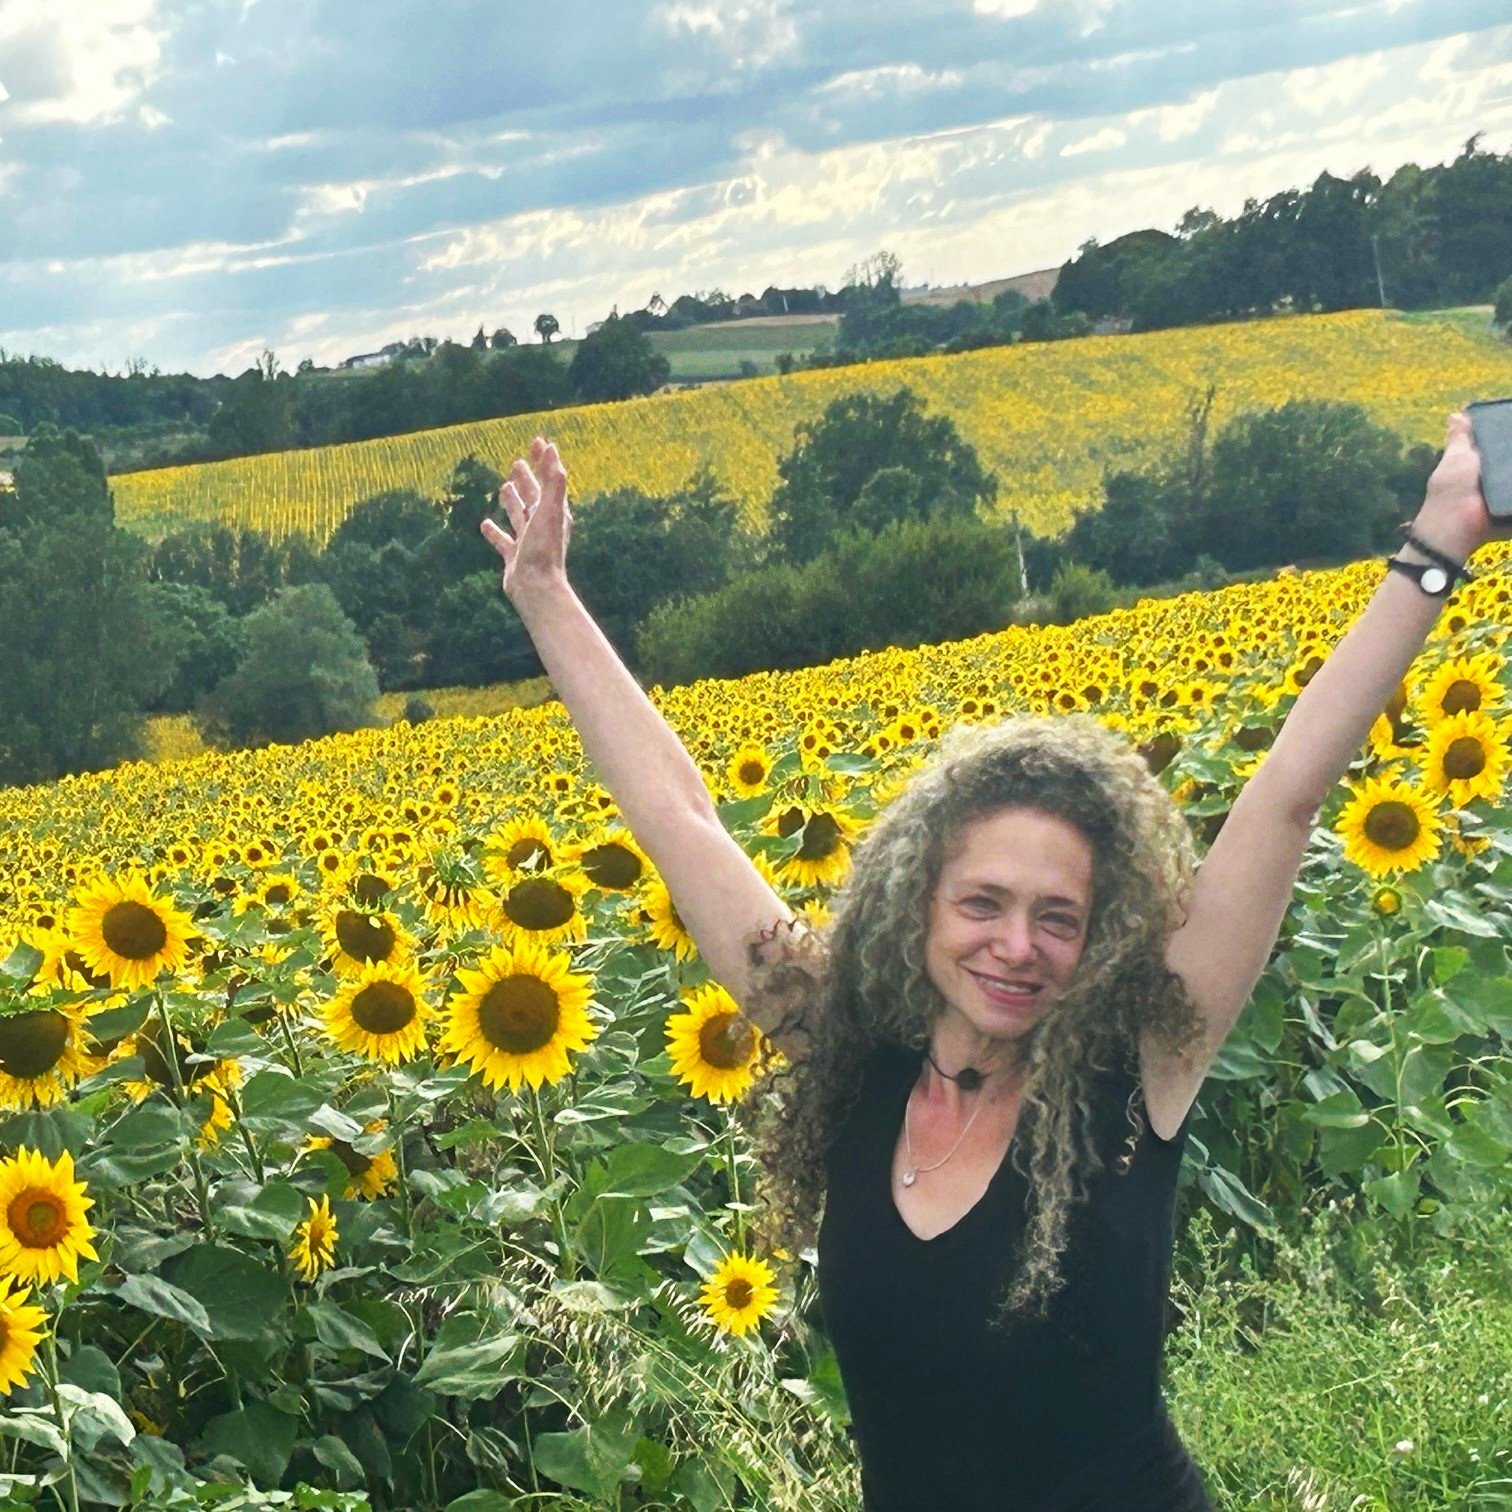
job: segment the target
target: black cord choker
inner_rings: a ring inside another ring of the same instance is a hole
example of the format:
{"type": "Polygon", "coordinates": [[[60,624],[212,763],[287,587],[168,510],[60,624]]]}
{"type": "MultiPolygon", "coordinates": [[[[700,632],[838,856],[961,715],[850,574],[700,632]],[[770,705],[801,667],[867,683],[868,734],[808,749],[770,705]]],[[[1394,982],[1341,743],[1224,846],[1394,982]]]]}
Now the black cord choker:
{"type": "Polygon", "coordinates": [[[954,1075],[944,1072],[933,1059],[932,1052],[926,1049],[926,1056],[939,1075],[957,1083],[962,1091],[974,1091],[980,1089],[984,1081],[984,1073],[971,1066],[964,1067],[962,1071],[954,1075]]]}

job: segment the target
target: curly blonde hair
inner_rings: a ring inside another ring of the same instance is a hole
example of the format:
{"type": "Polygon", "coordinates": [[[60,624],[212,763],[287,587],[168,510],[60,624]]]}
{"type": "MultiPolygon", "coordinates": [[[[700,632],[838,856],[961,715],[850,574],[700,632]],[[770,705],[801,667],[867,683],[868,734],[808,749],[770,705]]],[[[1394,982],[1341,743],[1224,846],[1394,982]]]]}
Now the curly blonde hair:
{"type": "Polygon", "coordinates": [[[759,1239],[797,1251],[815,1242],[826,1179],[825,1155],[853,1107],[865,1060],[880,1042],[923,1051],[945,1002],[925,969],[925,948],[933,897],[944,866],[973,821],[1009,807],[1028,807],[1057,816],[1085,835],[1093,855],[1092,903],[1082,954],[1065,990],[1017,1047],[1026,1070],[1013,1161],[1028,1180],[1034,1201],[1016,1272],[1003,1290],[993,1326],[1005,1326],[1016,1312],[1041,1311],[1063,1284],[1061,1265],[1072,1210],[1103,1163],[1095,1144],[1091,1098],[1094,1073],[1137,1065],[1138,1034],[1148,1026],[1178,1050],[1200,1034],[1198,1016],[1180,978],[1164,965],[1165,938],[1184,921],[1196,864],[1193,840],[1183,817],[1140,753],[1090,715],[1016,716],[994,726],[958,725],[860,839],[848,878],[830,901],[831,923],[822,933],[778,925],[747,941],[753,979],[746,1007],[766,1006],[778,1033],[791,1029],[808,1035],[809,1053],[760,1083],[738,1110],[761,1165],[759,1239]]]}

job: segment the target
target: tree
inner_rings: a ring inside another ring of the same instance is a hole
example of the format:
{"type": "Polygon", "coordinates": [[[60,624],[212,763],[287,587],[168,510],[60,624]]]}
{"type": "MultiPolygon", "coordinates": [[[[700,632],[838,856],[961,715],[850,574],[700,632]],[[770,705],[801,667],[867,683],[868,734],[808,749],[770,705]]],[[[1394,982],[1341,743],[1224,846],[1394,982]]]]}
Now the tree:
{"type": "Polygon", "coordinates": [[[1512,277],[1507,277],[1494,291],[1493,316],[1494,323],[1504,329],[1512,329],[1512,277]]]}
{"type": "Polygon", "coordinates": [[[544,343],[549,344],[552,339],[560,330],[560,324],[554,315],[547,313],[540,313],[534,323],[534,330],[544,343]]]}
{"type": "Polygon", "coordinates": [[[245,653],[245,621],[232,618],[221,601],[204,588],[191,584],[159,582],[148,584],[146,590],[172,636],[177,670],[167,688],[147,705],[154,711],[172,714],[188,713],[234,669],[245,653]]]}
{"type": "Polygon", "coordinates": [[[15,466],[13,492],[0,496],[0,528],[23,529],[33,525],[52,524],[71,518],[86,529],[114,525],[114,510],[102,459],[92,444],[72,429],[63,429],[46,422],[37,426],[27,448],[15,466]]]}
{"type": "Polygon", "coordinates": [[[917,395],[905,386],[887,397],[861,392],[833,400],[818,421],[797,426],[794,449],[777,463],[781,480],[770,504],[766,550],[772,560],[803,563],[818,555],[839,530],[853,524],[876,530],[892,520],[934,515],[967,517],[996,497],[996,479],[984,471],[973,448],[961,438],[948,416],[926,414],[917,395]],[[886,469],[903,469],[915,482],[896,477],[871,489],[858,517],[855,508],[875,476],[886,469]]]}
{"type": "Polygon", "coordinates": [[[238,666],[202,704],[198,715],[207,738],[218,744],[293,743],[335,732],[354,730],[370,723],[379,686],[360,638],[327,585],[313,584],[281,590],[270,603],[248,617],[245,624],[246,650],[238,666]]]}
{"type": "Polygon", "coordinates": [[[141,752],[143,703],[163,692],[175,675],[178,653],[176,638],[147,589],[147,547],[140,539],[116,528],[98,454],[75,433],[51,431],[17,488],[21,508],[10,510],[0,529],[0,626],[4,626],[4,676],[0,678],[0,783],[48,781],[69,773],[96,770],[141,752]]]}
{"type": "Polygon", "coordinates": [[[1402,502],[1393,484],[1404,475],[1400,440],[1390,431],[1373,424],[1359,405],[1298,399],[1278,408],[1236,417],[1215,439],[1192,545],[1236,571],[1298,559],[1361,557],[1392,544],[1395,523],[1402,502]]]}
{"type": "Polygon", "coordinates": [[[495,330],[489,339],[489,347],[495,351],[510,348],[518,345],[517,339],[509,329],[502,327],[495,330]]]}
{"type": "Polygon", "coordinates": [[[470,347],[475,350],[481,351],[487,349],[488,341],[483,327],[481,323],[470,343],[470,347]]]}
{"type": "Polygon", "coordinates": [[[580,342],[568,368],[568,377],[579,397],[586,402],[611,401],[654,392],[666,382],[670,374],[670,361],[655,350],[646,334],[629,320],[612,315],[580,342]]]}

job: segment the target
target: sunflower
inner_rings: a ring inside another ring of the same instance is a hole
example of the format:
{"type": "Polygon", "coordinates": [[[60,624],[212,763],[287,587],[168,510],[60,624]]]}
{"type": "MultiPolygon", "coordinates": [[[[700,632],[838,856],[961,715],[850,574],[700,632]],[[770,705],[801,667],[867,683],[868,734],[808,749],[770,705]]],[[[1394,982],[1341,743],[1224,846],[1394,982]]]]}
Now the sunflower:
{"type": "Polygon", "coordinates": [[[28,1304],[29,1288],[17,1285],[10,1276],[0,1277],[0,1394],[8,1394],[32,1372],[46,1319],[43,1309],[28,1304]]]}
{"type": "Polygon", "coordinates": [[[356,977],[371,964],[397,964],[409,958],[415,943],[392,912],[361,910],[338,901],[326,909],[321,918],[320,931],[333,969],[340,977],[356,977]]]}
{"type": "Polygon", "coordinates": [[[772,1049],[755,1024],[745,1017],[724,987],[710,981],[684,995],[686,1011],[671,1015],[664,1026],[667,1048],[673,1072],[695,1095],[719,1103],[738,1102],[755,1079],[757,1069],[772,1049]]]}
{"type": "Polygon", "coordinates": [[[551,872],[520,876],[500,889],[499,903],[491,922],[507,940],[544,944],[562,941],[581,941],[586,937],[587,925],[581,907],[583,898],[591,885],[589,878],[580,871],[559,867],[551,872]]]}
{"type": "Polygon", "coordinates": [[[764,1261],[732,1252],[725,1256],[710,1279],[702,1287],[699,1300],[709,1320],[718,1330],[738,1337],[755,1327],[771,1311],[779,1297],[774,1285],[775,1273],[764,1261]]]}
{"type": "MultiPolygon", "coordinates": [[[[387,1149],[370,1156],[357,1151],[351,1143],[325,1136],[310,1136],[306,1142],[306,1150],[329,1149],[337,1156],[347,1171],[347,1179],[343,1192],[345,1199],[375,1199],[382,1196],[397,1179],[397,1165],[394,1157],[387,1149]]],[[[365,1124],[365,1134],[381,1133],[386,1127],[381,1119],[365,1124]]]]}
{"type": "Polygon", "coordinates": [[[1415,870],[1439,855],[1442,823],[1431,801],[1411,785],[1392,778],[1367,778],[1340,812],[1335,828],[1345,841],[1344,857],[1373,875],[1415,870]]]}
{"type": "Polygon", "coordinates": [[[600,1032],[585,1009],[592,996],[592,978],[571,971],[566,953],[553,954],[527,940],[512,946],[498,946],[473,970],[461,969],[455,974],[462,990],[452,998],[440,1046],[481,1074],[486,1085],[496,1090],[506,1082],[515,1092],[527,1081],[533,1088],[562,1079],[571,1069],[568,1051],[582,1051],[600,1032]]]}
{"type": "Polygon", "coordinates": [[[601,823],[580,843],[571,848],[569,858],[573,867],[580,870],[600,891],[625,893],[635,890],[653,869],[649,858],[629,831],[601,823]]]}
{"type": "Polygon", "coordinates": [[[0,1015],[0,1108],[15,1109],[51,1106],[61,1102],[79,1078],[97,1069],[98,1063],[86,1048],[85,1013],[75,1004],[52,1005],[43,999],[16,999],[18,1011],[0,1015]],[[35,1001],[36,1007],[21,1006],[35,1001]]]}
{"type": "Polygon", "coordinates": [[[397,963],[374,961],[347,982],[322,1012],[326,1031],[341,1048],[375,1062],[397,1064],[413,1059],[425,1049],[425,1027],[431,1011],[424,997],[426,982],[419,969],[408,960],[397,963]]]}
{"type": "Polygon", "coordinates": [[[318,1203],[312,1198],[306,1198],[310,1210],[306,1218],[296,1226],[289,1254],[301,1276],[311,1282],[334,1264],[335,1248],[339,1238],[336,1220],[331,1212],[328,1197],[323,1194],[318,1203]]]}
{"type": "Polygon", "coordinates": [[[774,763],[773,758],[762,745],[748,741],[735,750],[728,763],[724,774],[739,798],[752,797],[765,791],[770,781],[774,763]]]}
{"type": "Polygon", "coordinates": [[[1386,917],[1392,916],[1400,912],[1402,905],[1402,895],[1397,889],[1387,886],[1383,886],[1375,891],[1372,898],[1372,907],[1377,914],[1386,917]]]}
{"type": "Polygon", "coordinates": [[[102,875],[81,888],[70,914],[69,931],[85,967],[108,978],[113,986],[137,989],[150,986],[162,971],[178,972],[184,968],[193,921],[170,901],[153,893],[141,876],[127,872],[118,881],[102,875]]]}
{"type": "Polygon", "coordinates": [[[291,871],[278,871],[266,870],[255,875],[238,895],[233,905],[234,912],[240,914],[254,909],[279,916],[299,899],[303,891],[298,876],[291,871]]]}
{"type": "Polygon", "coordinates": [[[486,838],[484,856],[484,867],[489,879],[499,887],[508,887],[521,875],[548,869],[556,865],[560,857],[559,843],[543,820],[532,814],[510,822],[486,838]]]}
{"type": "Polygon", "coordinates": [[[415,867],[412,874],[413,885],[420,895],[425,916],[431,924],[463,931],[479,928],[487,923],[498,907],[498,900],[485,886],[477,864],[466,852],[449,847],[435,849],[415,867]]]}
{"type": "Polygon", "coordinates": [[[659,949],[672,951],[678,961],[691,960],[698,949],[680,914],[665,883],[657,876],[652,875],[643,888],[640,916],[647,926],[651,939],[659,949]]]}
{"type": "Polygon", "coordinates": [[[1424,722],[1428,724],[1462,712],[1487,712],[1503,704],[1505,696],[1498,678],[1505,664],[1504,659],[1494,651],[1484,651],[1447,659],[1438,665],[1423,683],[1418,699],[1424,722]]]}
{"type": "Polygon", "coordinates": [[[71,1154],[65,1149],[54,1164],[41,1153],[22,1147],[13,1158],[0,1161],[0,1271],[30,1284],[52,1282],[62,1276],[77,1283],[79,1257],[95,1260],[99,1258],[90,1241],[95,1231],[83,1216],[94,1200],[85,1195],[85,1184],[75,1181],[71,1154]]]}
{"type": "Polygon", "coordinates": [[[862,830],[862,824],[842,806],[788,804],[774,807],[762,825],[764,832],[785,837],[801,832],[802,837],[798,850],[781,860],[780,871],[785,880],[803,886],[841,882],[849,870],[851,845],[862,830]]]}
{"type": "Polygon", "coordinates": [[[1502,792],[1509,763],[1507,724],[1499,724],[1484,712],[1467,711],[1442,718],[1429,729],[1424,762],[1424,781],[1429,792],[1448,795],[1452,807],[1461,808],[1477,797],[1495,802],[1502,792]]]}

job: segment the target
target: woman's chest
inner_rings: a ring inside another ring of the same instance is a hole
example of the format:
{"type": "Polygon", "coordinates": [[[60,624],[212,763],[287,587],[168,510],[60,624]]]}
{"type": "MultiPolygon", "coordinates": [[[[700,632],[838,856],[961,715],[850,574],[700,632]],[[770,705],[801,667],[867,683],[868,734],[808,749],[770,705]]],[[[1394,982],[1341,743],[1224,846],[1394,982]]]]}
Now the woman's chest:
{"type": "Polygon", "coordinates": [[[891,1155],[889,1189],[893,1207],[907,1228],[920,1240],[928,1241],[953,1228],[983,1202],[1008,1159],[1018,1118],[1018,1099],[983,1113],[983,1117],[964,1134],[910,1106],[906,1123],[898,1129],[891,1155]]]}

